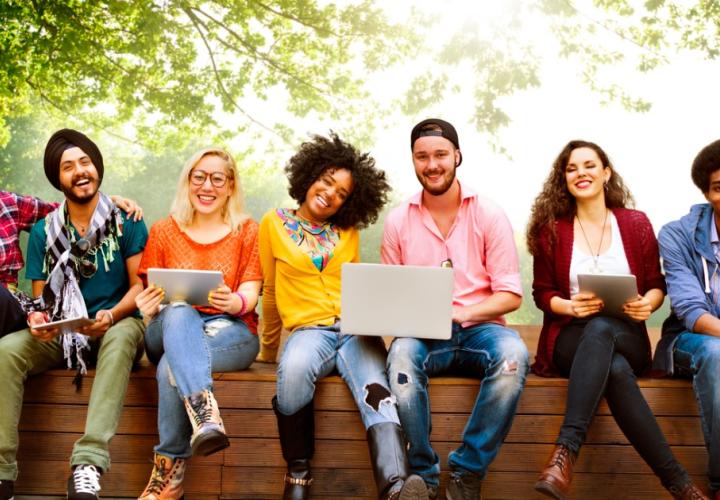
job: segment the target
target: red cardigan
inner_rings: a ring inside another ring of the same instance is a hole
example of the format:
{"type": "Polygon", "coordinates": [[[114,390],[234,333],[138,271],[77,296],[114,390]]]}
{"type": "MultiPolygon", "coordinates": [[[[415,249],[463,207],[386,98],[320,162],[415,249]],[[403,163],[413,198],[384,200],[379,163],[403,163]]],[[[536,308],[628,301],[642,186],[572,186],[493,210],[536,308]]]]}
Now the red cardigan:
{"type": "MultiPolygon", "coordinates": [[[[551,299],[556,296],[566,299],[570,299],[569,284],[569,277],[574,237],[574,216],[555,221],[557,240],[551,245],[548,231],[544,230],[540,235],[538,255],[534,255],[533,268],[534,273],[533,286],[533,295],[535,303],[544,314],[543,324],[539,339],[536,358],[531,370],[537,375],[549,377],[558,376],[559,372],[553,362],[553,355],[556,340],[561,329],[571,321],[572,317],[553,313],[550,306],[551,299]]],[[[651,223],[642,211],[620,208],[611,210],[618,223],[619,230],[631,273],[636,276],[639,294],[645,294],[649,289],[657,288],[666,291],[665,281],[660,268],[658,245],[651,223]]],[[[651,357],[650,342],[647,336],[647,330],[643,322],[642,329],[647,340],[647,350],[648,362],[651,357]]]]}

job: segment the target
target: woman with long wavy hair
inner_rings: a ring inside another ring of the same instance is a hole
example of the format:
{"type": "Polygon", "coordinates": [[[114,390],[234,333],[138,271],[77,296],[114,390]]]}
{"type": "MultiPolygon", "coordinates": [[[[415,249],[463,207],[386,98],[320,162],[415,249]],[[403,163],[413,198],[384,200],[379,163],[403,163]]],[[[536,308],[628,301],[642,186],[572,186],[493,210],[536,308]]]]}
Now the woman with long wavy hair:
{"type": "Polygon", "coordinates": [[[534,259],[533,295],[536,305],[545,313],[533,371],[540,376],[561,376],[569,378],[566,413],[552,454],[535,487],[539,492],[557,499],[563,499],[569,491],[573,466],[601,398],[605,398],[618,425],[633,446],[675,498],[688,499],[705,498],[673,455],[667,442],[637,384],[636,378],[650,367],[651,351],[645,321],[664,301],[665,283],[660,268],[657,241],[650,222],[643,212],[631,209],[633,198],[603,150],[595,143],[575,140],[568,143],[555,160],[552,170],[533,206],[527,233],[528,248],[534,259]],[[605,314],[603,301],[593,294],[579,291],[578,273],[634,274],[640,295],[624,304],[622,318],[605,314]]]}

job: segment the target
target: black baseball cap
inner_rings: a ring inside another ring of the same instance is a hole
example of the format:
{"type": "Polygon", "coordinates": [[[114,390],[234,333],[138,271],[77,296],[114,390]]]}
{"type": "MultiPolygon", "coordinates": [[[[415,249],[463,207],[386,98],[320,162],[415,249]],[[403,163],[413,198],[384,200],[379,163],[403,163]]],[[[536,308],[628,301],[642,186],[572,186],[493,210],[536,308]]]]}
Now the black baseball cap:
{"type": "MultiPolygon", "coordinates": [[[[445,138],[453,144],[457,150],[460,150],[458,135],[456,130],[453,125],[446,121],[436,118],[430,118],[422,121],[415,125],[411,132],[411,151],[417,139],[427,136],[437,136],[445,138]],[[431,129],[427,130],[422,129],[429,125],[435,125],[441,129],[439,130],[435,130],[431,129]]],[[[460,159],[457,165],[458,167],[462,162],[462,155],[460,152],[460,159]]]]}

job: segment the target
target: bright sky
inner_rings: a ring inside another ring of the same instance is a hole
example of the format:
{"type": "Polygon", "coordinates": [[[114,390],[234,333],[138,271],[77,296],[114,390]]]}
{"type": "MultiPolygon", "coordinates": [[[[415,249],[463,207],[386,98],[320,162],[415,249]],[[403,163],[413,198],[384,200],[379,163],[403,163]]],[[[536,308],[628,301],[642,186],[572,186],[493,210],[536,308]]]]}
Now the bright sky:
{"type": "MultiPolygon", "coordinates": [[[[501,132],[500,138],[512,159],[493,153],[488,146],[488,138],[477,131],[471,121],[474,104],[471,97],[446,96],[441,103],[417,117],[407,117],[398,112],[378,128],[373,154],[381,167],[388,171],[395,189],[405,198],[419,188],[412,168],[408,136],[414,123],[431,115],[451,121],[458,130],[464,161],[458,172],[459,177],[483,194],[495,200],[506,210],[517,232],[524,232],[530,208],[557,154],[568,140],[580,138],[593,141],[604,148],[636,198],[638,208],[647,212],[657,232],[661,225],[685,214],[691,204],[703,201],[702,195],[691,183],[689,171],[693,158],[702,147],[720,136],[717,124],[720,108],[717,90],[720,79],[720,65],[704,60],[697,54],[684,53],[673,56],[670,64],[648,74],[639,74],[622,66],[603,70],[603,76],[615,78],[617,83],[654,104],[649,113],[629,113],[619,104],[600,106],[600,97],[581,82],[577,62],[557,58],[554,38],[544,33],[541,21],[526,30],[543,57],[541,87],[503,99],[502,104],[513,122],[501,132]]],[[[441,44],[465,18],[478,22],[478,27],[467,26],[463,29],[486,29],[482,26],[501,17],[510,0],[494,2],[455,1],[439,2],[416,0],[412,4],[426,13],[434,12],[439,18],[420,29],[441,44]]],[[[375,97],[390,107],[389,97],[398,95],[409,82],[407,75],[444,70],[426,56],[372,79],[371,88],[375,97]]],[[[408,2],[387,2],[392,19],[402,19],[407,11],[408,2]]],[[[638,49],[607,31],[607,44],[628,52],[638,49]]],[[[333,124],[304,122],[307,132],[324,133],[333,124]]],[[[454,76],[460,82],[472,76],[458,71],[454,76]]]]}

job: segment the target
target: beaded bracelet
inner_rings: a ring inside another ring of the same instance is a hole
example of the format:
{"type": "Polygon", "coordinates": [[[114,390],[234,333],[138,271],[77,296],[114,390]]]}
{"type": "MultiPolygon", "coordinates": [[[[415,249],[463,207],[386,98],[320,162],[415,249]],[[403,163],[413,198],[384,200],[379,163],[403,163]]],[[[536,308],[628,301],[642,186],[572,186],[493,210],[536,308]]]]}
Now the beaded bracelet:
{"type": "Polygon", "coordinates": [[[240,298],[242,302],[242,304],[241,308],[239,312],[234,315],[238,317],[241,316],[246,312],[247,300],[243,293],[239,291],[237,291],[233,293],[240,298]]]}

